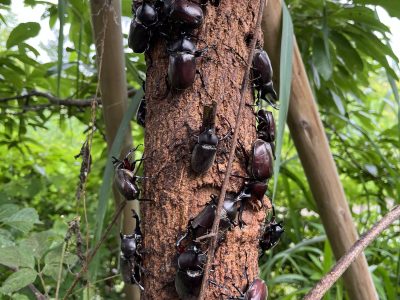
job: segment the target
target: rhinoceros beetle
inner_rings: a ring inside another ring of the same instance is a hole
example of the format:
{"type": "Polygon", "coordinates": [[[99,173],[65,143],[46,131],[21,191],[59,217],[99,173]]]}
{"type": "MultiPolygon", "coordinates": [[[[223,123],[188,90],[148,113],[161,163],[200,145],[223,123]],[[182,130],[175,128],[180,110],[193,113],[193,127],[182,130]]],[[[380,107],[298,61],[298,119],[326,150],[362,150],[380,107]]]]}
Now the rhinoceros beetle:
{"type": "Polygon", "coordinates": [[[227,299],[232,300],[264,300],[267,298],[268,292],[267,287],[264,281],[260,279],[254,279],[250,286],[249,286],[248,282],[246,285],[245,292],[242,291],[235,286],[235,287],[241,295],[238,297],[230,297],[227,299]]]}
{"type": "MultiPolygon", "coordinates": [[[[186,231],[181,237],[177,240],[176,245],[178,252],[184,251],[185,247],[181,246],[181,244],[184,240],[189,238],[190,241],[196,241],[196,239],[209,233],[209,232],[212,227],[216,214],[217,204],[218,198],[215,194],[210,195],[211,201],[207,203],[203,210],[195,217],[189,221],[186,231]]],[[[237,216],[238,210],[238,199],[231,193],[227,193],[224,200],[219,229],[222,233],[236,225],[235,222],[237,216]]]]}
{"type": "Polygon", "coordinates": [[[282,222],[276,223],[275,211],[274,207],[272,207],[273,213],[271,220],[266,225],[260,239],[259,240],[259,244],[261,251],[261,256],[268,250],[276,246],[279,241],[281,236],[284,232],[284,228],[282,222]]]}
{"type": "Polygon", "coordinates": [[[135,8],[135,4],[132,7],[133,12],[136,16],[131,22],[129,34],[128,39],[128,46],[136,53],[140,53],[144,52],[148,49],[152,35],[152,28],[157,25],[158,19],[158,14],[156,9],[151,3],[144,2],[135,8]]]}
{"type": "Polygon", "coordinates": [[[167,50],[169,54],[168,77],[168,81],[171,87],[177,90],[183,90],[189,87],[194,83],[196,72],[196,57],[200,57],[207,48],[201,50],[197,50],[195,44],[187,37],[181,37],[171,44],[169,46],[167,50]]]}
{"type": "Polygon", "coordinates": [[[274,118],[272,112],[263,110],[264,109],[261,109],[257,112],[256,117],[258,122],[257,129],[257,133],[258,137],[266,142],[271,143],[275,141],[276,132],[276,128],[274,118]]]}
{"type": "Polygon", "coordinates": [[[219,140],[215,132],[215,122],[217,102],[213,101],[212,105],[208,106],[204,106],[203,112],[202,131],[198,137],[198,140],[192,152],[191,161],[191,167],[194,172],[198,174],[201,174],[207,171],[211,167],[215,160],[219,140]]]}
{"type": "Polygon", "coordinates": [[[256,139],[252,146],[252,153],[249,160],[248,165],[248,172],[252,179],[263,181],[267,180],[272,177],[273,173],[274,150],[271,145],[271,144],[266,142],[261,139],[256,139]]]}
{"type": "Polygon", "coordinates": [[[262,99],[266,101],[275,107],[275,103],[278,99],[276,92],[274,89],[272,80],[273,72],[270,60],[268,54],[264,50],[260,49],[256,49],[253,58],[252,69],[254,85],[255,88],[258,92],[258,99],[262,99]]]}
{"type": "Polygon", "coordinates": [[[202,280],[203,276],[203,268],[207,258],[205,253],[203,253],[196,245],[191,245],[184,252],[179,255],[178,260],[178,269],[175,278],[175,287],[180,299],[189,300],[194,300],[198,297],[200,290],[202,280]]]}
{"type": "Polygon", "coordinates": [[[130,162],[129,156],[140,146],[130,150],[122,161],[113,156],[113,164],[115,168],[115,176],[114,181],[116,186],[120,193],[124,196],[126,200],[131,201],[129,200],[150,201],[147,199],[139,199],[140,194],[140,190],[137,184],[137,179],[145,179],[149,177],[136,176],[137,169],[135,170],[136,163],[143,160],[143,158],[130,162]]]}
{"type": "Polygon", "coordinates": [[[140,220],[136,212],[132,209],[133,216],[136,220],[136,227],[133,234],[129,235],[125,235],[120,232],[121,244],[120,264],[121,274],[123,279],[125,283],[132,284],[136,284],[143,290],[141,283],[142,271],[143,273],[141,249],[142,245],[142,233],[140,227],[140,220]]]}
{"type": "Polygon", "coordinates": [[[167,16],[168,20],[173,26],[178,28],[182,33],[186,33],[198,28],[201,26],[204,20],[204,16],[203,12],[201,8],[198,4],[191,2],[187,0],[170,0],[164,2],[164,10],[167,16]]]}
{"type": "Polygon", "coordinates": [[[137,111],[136,118],[137,123],[143,127],[145,127],[145,123],[146,111],[147,111],[146,106],[147,108],[145,98],[144,96],[140,103],[137,111]]]}

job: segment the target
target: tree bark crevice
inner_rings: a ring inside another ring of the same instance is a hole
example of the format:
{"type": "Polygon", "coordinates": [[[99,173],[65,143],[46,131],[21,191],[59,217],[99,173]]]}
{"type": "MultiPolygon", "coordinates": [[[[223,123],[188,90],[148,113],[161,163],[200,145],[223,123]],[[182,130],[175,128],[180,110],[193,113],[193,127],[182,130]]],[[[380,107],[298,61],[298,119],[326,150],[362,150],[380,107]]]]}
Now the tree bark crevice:
{"type": "MultiPolygon", "coordinates": [[[[149,273],[144,282],[145,288],[144,299],[178,299],[173,282],[176,272],[176,263],[177,255],[175,244],[178,237],[185,230],[189,220],[197,215],[210,200],[210,195],[219,193],[224,177],[228,158],[223,149],[229,150],[231,142],[228,140],[220,143],[216,162],[206,174],[199,176],[194,175],[190,167],[190,154],[195,142],[191,135],[198,134],[201,126],[204,105],[210,105],[213,100],[217,102],[216,130],[219,137],[224,136],[235,123],[240,89],[246,66],[243,61],[250,51],[245,38],[254,31],[259,3],[252,1],[228,1],[222,1],[218,9],[208,4],[205,10],[205,22],[201,29],[197,46],[199,50],[207,45],[209,49],[203,56],[197,59],[197,69],[201,75],[197,75],[194,85],[187,90],[179,92],[173,91],[165,99],[161,99],[167,90],[166,79],[168,60],[165,41],[159,39],[150,53],[152,63],[147,70],[146,93],[147,108],[145,138],[145,155],[152,157],[145,161],[145,176],[157,176],[144,183],[145,198],[154,199],[152,203],[142,203],[144,223],[144,246],[146,250],[144,264],[149,273]]],[[[238,295],[232,283],[242,288],[246,285],[245,265],[250,281],[258,276],[258,238],[265,215],[265,210],[255,211],[250,204],[246,204],[243,217],[247,225],[242,229],[236,227],[227,232],[225,241],[219,247],[215,255],[216,266],[209,277],[228,290],[210,285],[205,299],[219,299],[221,294],[238,295]]],[[[246,106],[243,112],[243,118],[239,129],[239,139],[248,154],[256,137],[255,126],[255,118],[251,107],[246,106]]],[[[233,165],[233,173],[246,175],[244,156],[239,150],[233,165]]],[[[238,193],[244,184],[243,179],[232,177],[227,192],[238,193]]],[[[245,90],[245,102],[252,105],[254,101],[250,85],[245,90]]]]}

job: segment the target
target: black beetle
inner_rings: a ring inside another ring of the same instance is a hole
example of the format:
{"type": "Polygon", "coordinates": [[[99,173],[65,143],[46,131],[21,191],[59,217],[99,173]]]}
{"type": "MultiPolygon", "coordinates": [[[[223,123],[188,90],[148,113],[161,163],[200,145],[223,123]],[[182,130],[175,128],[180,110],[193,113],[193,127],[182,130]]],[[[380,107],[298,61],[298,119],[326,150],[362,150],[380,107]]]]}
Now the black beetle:
{"type": "Polygon", "coordinates": [[[267,53],[261,49],[256,49],[253,58],[252,69],[253,73],[253,77],[255,88],[258,92],[258,98],[265,100],[269,103],[274,107],[274,102],[278,100],[276,92],[274,89],[272,80],[273,72],[270,60],[267,53]],[[272,103],[269,99],[268,96],[272,97],[272,103]]]}
{"type": "Polygon", "coordinates": [[[137,179],[146,179],[147,177],[136,176],[136,170],[135,171],[136,162],[144,160],[143,158],[130,162],[129,158],[130,154],[134,152],[139,146],[134,149],[130,150],[122,161],[113,156],[113,164],[115,168],[115,176],[114,181],[116,186],[120,193],[124,196],[127,201],[131,200],[148,201],[148,199],[139,199],[140,194],[140,190],[137,184],[137,179]]]}
{"type": "Polygon", "coordinates": [[[203,12],[201,8],[198,4],[191,2],[187,0],[172,0],[169,5],[167,9],[168,21],[172,23],[174,26],[179,28],[183,32],[189,32],[201,26],[204,20],[204,16],[203,12]]]}
{"type": "Polygon", "coordinates": [[[136,227],[133,234],[129,235],[125,235],[120,232],[121,244],[120,264],[121,274],[123,279],[125,283],[132,284],[137,284],[143,291],[143,288],[140,282],[141,280],[143,270],[142,263],[142,256],[141,252],[142,242],[142,233],[140,227],[140,220],[136,212],[132,209],[133,216],[136,220],[136,227]]]}
{"type": "Polygon", "coordinates": [[[259,245],[262,252],[261,251],[261,256],[268,250],[276,246],[280,239],[280,238],[284,232],[284,228],[282,222],[277,223],[276,220],[274,207],[272,207],[273,213],[271,220],[268,223],[265,227],[262,234],[261,238],[259,240],[259,245]]]}
{"type": "Polygon", "coordinates": [[[140,103],[137,111],[136,118],[137,123],[143,127],[145,127],[145,123],[146,111],[146,103],[145,98],[144,96],[140,103]]]}
{"type": "Polygon", "coordinates": [[[216,108],[217,104],[214,100],[211,106],[204,106],[203,115],[202,127],[201,129],[202,131],[198,137],[198,140],[192,152],[191,161],[191,168],[195,173],[200,174],[205,172],[210,169],[215,160],[219,140],[215,132],[215,124],[216,108]]]}
{"type": "Polygon", "coordinates": [[[273,162],[274,158],[273,149],[270,143],[268,143],[260,139],[256,139],[252,146],[252,153],[249,160],[248,165],[248,172],[252,179],[255,179],[261,181],[267,180],[272,177],[273,173],[273,162]]]}
{"type": "Polygon", "coordinates": [[[258,122],[257,129],[257,133],[258,137],[266,142],[271,143],[275,141],[276,132],[276,128],[274,118],[272,112],[263,110],[264,109],[260,109],[257,113],[256,117],[258,122]]]}
{"type": "MultiPolygon", "coordinates": [[[[212,227],[216,214],[217,204],[218,198],[215,194],[210,195],[211,201],[207,203],[203,210],[195,217],[189,221],[186,231],[181,237],[177,240],[176,245],[178,252],[184,251],[184,247],[181,246],[181,243],[186,239],[190,237],[190,241],[196,241],[196,239],[209,233],[209,232],[212,227]]],[[[231,193],[227,193],[224,200],[219,229],[222,233],[236,225],[235,222],[237,216],[238,210],[238,199],[231,193]]]]}
{"type": "Polygon", "coordinates": [[[191,86],[194,82],[196,73],[196,57],[199,57],[206,50],[197,50],[195,45],[190,39],[186,37],[182,37],[177,40],[170,45],[167,50],[169,54],[168,77],[168,81],[171,87],[178,90],[182,90],[187,88],[191,86]]]}
{"type": "Polygon", "coordinates": [[[249,288],[247,282],[247,287],[244,292],[241,291],[237,288],[236,288],[241,295],[238,297],[230,297],[227,299],[232,300],[264,300],[268,297],[268,292],[267,287],[264,281],[260,279],[254,279],[249,288]]]}
{"type": "MultiPolygon", "coordinates": [[[[153,32],[152,33],[152,28],[157,24],[158,20],[158,16],[157,11],[153,5],[145,2],[138,6],[135,12],[135,18],[131,22],[129,34],[128,39],[128,46],[136,53],[140,53],[144,52],[148,49],[153,32]]],[[[132,8],[134,11],[134,6],[132,8]]]]}
{"type": "Polygon", "coordinates": [[[206,254],[204,253],[194,245],[191,245],[188,249],[179,255],[178,260],[178,268],[175,279],[175,287],[180,299],[189,300],[194,300],[198,297],[200,290],[202,280],[203,276],[203,268],[207,258],[206,254]]]}

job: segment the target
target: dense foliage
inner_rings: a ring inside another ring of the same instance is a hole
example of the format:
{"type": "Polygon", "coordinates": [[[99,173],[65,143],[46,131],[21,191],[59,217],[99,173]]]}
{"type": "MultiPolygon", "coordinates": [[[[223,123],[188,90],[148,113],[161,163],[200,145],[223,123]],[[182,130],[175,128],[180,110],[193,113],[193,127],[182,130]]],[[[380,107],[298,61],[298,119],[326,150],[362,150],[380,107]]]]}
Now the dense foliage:
{"type": "MultiPolygon", "coordinates": [[[[92,237],[98,220],[97,207],[106,159],[103,119],[99,108],[96,112],[96,127],[92,147],[92,165],[85,194],[78,201],[76,195],[79,181],[81,157],[77,157],[90,129],[90,101],[98,84],[88,1],[78,0],[40,1],[24,0],[28,12],[42,10],[40,22],[18,21],[19,12],[10,0],[0,0],[0,150],[2,154],[0,181],[0,281],[4,282],[0,290],[3,299],[33,299],[32,292],[23,286],[32,283],[42,292],[55,297],[57,283],[61,283],[60,296],[65,292],[81,264],[87,240],[92,237]],[[53,39],[40,33],[48,26],[54,35],[53,39]]],[[[399,62],[389,45],[390,31],[379,19],[375,5],[381,5],[392,17],[400,18],[400,4],[396,1],[374,1],[370,0],[338,1],[288,0],[296,35],[319,106],[326,131],[359,232],[365,231],[400,200],[400,147],[399,102],[396,86],[399,62]]],[[[335,263],[293,143],[288,133],[284,138],[283,159],[276,198],[279,217],[285,221],[286,233],[280,244],[260,262],[261,276],[267,280],[271,299],[298,299],[335,263]]],[[[400,295],[400,275],[399,224],[384,232],[365,252],[381,299],[398,299],[400,295]]],[[[117,274],[118,245],[116,231],[100,250],[96,282],[91,281],[86,290],[79,289],[74,292],[83,298],[95,294],[111,299],[119,299],[123,285],[117,274]]],[[[126,49],[126,60],[128,83],[131,88],[139,88],[145,75],[144,56],[133,54],[126,49]]],[[[344,295],[343,285],[340,281],[325,299],[343,299],[344,295]]],[[[138,145],[143,139],[143,131],[132,121],[134,140],[138,145]]],[[[123,0],[123,16],[130,17],[130,1],[123,0]]],[[[109,200],[109,216],[113,210],[113,203],[109,200]]],[[[123,24],[128,23],[128,18],[123,18],[123,24]]]]}

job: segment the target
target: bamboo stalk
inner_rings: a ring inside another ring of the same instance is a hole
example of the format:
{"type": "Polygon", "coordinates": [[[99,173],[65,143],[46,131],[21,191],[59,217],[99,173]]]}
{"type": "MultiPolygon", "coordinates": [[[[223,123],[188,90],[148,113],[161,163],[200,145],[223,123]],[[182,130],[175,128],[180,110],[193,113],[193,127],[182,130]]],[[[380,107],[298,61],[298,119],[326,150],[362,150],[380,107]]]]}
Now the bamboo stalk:
{"type": "MultiPolygon", "coordinates": [[[[293,73],[290,102],[287,122],[316,203],[325,229],[336,258],[339,259],[352,245],[359,238],[352,219],[350,210],[336,168],[318,111],[317,107],[307,76],[300,52],[295,40],[293,59],[293,73]]],[[[279,65],[282,9],[280,0],[270,0],[265,10],[263,26],[265,48],[269,55],[275,72],[274,77],[274,84],[279,87],[279,65]]],[[[344,284],[351,300],[359,300],[378,299],[365,256],[361,254],[344,274],[344,284]]]]}
{"type": "MultiPolygon", "coordinates": [[[[92,21],[96,46],[98,61],[98,65],[101,59],[101,69],[99,74],[103,113],[105,124],[107,144],[109,152],[116,136],[120,123],[127,108],[127,89],[125,69],[125,59],[123,45],[123,40],[121,25],[121,6],[120,1],[96,0],[91,0],[92,21]]],[[[124,210],[123,227],[124,232],[131,233],[135,225],[134,221],[131,217],[131,209],[140,210],[136,201],[130,201],[124,210]]],[[[126,298],[131,300],[140,298],[139,290],[131,284],[125,287],[126,298]]],[[[129,128],[124,138],[123,149],[122,153],[126,153],[132,146],[132,140],[131,131],[129,128]]],[[[114,187],[113,191],[116,207],[121,201],[121,197],[114,187]]]]}

